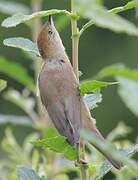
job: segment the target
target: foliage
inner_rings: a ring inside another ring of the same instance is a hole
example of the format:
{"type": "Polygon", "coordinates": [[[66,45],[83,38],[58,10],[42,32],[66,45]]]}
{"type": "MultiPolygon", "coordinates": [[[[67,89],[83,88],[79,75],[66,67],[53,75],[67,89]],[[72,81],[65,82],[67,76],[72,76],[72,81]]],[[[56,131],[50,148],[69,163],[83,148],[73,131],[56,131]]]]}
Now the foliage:
{"type": "Polygon", "coordinates": [[[31,180],[29,179],[34,180],[41,180],[44,178],[40,178],[33,169],[30,168],[25,166],[18,166],[17,169],[17,176],[19,180],[31,180]]]}
{"type": "Polygon", "coordinates": [[[40,56],[37,46],[37,45],[30,40],[23,38],[17,37],[19,38],[15,37],[17,38],[12,38],[6,39],[3,41],[4,45],[18,48],[22,49],[22,50],[36,54],[38,56],[40,56]]]}
{"type": "Polygon", "coordinates": [[[138,98],[137,94],[138,90],[138,82],[137,82],[133,80],[128,79],[121,77],[117,77],[117,79],[120,83],[118,90],[118,93],[124,103],[132,112],[134,114],[138,117],[138,98]],[[127,87],[126,85],[127,83],[127,87]]]}
{"type": "Polygon", "coordinates": [[[55,152],[59,153],[63,153],[66,158],[70,160],[76,160],[77,158],[77,152],[72,146],[68,144],[65,137],[60,135],[55,129],[48,129],[46,133],[45,134],[45,139],[35,141],[31,142],[35,145],[39,147],[46,147],[55,152]]]}
{"type": "Polygon", "coordinates": [[[23,13],[28,14],[30,11],[30,9],[26,6],[23,4],[18,3],[13,1],[7,1],[9,2],[2,0],[4,1],[0,1],[0,12],[11,15],[17,13],[23,13]]]}
{"type": "Polygon", "coordinates": [[[7,85],[6,81],[0,79],[0,92],[4,89],[5,89],[7,85]]]}
{"type": "Polygon", "coordinates": [[[92,80],[94,81],[86,81],[83,83],[81,83],[80,88],[80,93],[84,95],[84,94],[95,93],[99,93],[102,87],[106,87],[112,85],[117,84],[117,82],[106,82],[98,81],[92,80]]]}
{"type": "MultiPolygon", "coordinates": [[[[84,168],[88,170],[90,176],[94,179],[102,179],[108,172],[112,171],[118,180],[126,179],[126,174],[129,179],[137,177],[138,164],[134,159],[130,159],[128,156],[135,154],[138,150],[138,144],[132,145],[132,142],[127,139],[127,135],[132,132],[132,128],[122,122],[118,124],[118,126],[107,135],[107,140],[110,140],[112,143],[102,143],[93,133],[86,130],[82,131],[82,137],[86,140],[93,142],[104,151],[113,156],[117,160],[121,160],[127,167],[120,172],[115,171],[110,163],[102,159],[98,152],[93,150],[91,146],[87,143],[87,149],[86,153],[89,160],[88,165],[75,167],[69,160],[73,161],[77,159],[77,153],[73,146],[68,144],[65,137],[58,134],[58,132],[53,128],[49,128],[46,132],[44,129],[42,116],[37,108],[38,100],[35,96],[35,84],[32,77],[21,64],[13,62],[1,56],[0,59],[0,73],[7,76],[16,81],[25,89],[21,92],[16,89],[9,89],[2,93],[3,98],[16,106],[25,112],[26,116],[18,115],[6,115],[0,114],[0,126],[3,124],[11,123],[17,126],[31,127],[35,132],[34,134],[28,133],[20,145],[11,128],[7,128],[1,144],[3,150],[6,155],[5,159],[2,159],[0,163],[0,173],[2,178],[15,180],[16,176],[15,167],[17,167],[17,176],[19,180],[28,179],[36,180],[49,179],[67,179],[71,173],[76,173],[76,179],[80,179],[79,170],[84,168]],[[113,143],[117,144],[122,150],[115,150],[113,143]],[[61,155],[64,155],[64,159],[61,155]]],[[[59,28],[61,30],[72,20],[79,22],[83,19],[86,19],[86,24],[82,25],[73,36],[79,38],[88,27],[95,25],[101,28],[106,28],[115,32],[116,33],[125,33],[129,35],[138,36],[138,27],[118,14],[116,14],[130,9],[137,8],[137,1],[130,1],[123,6],[116,7],[112,9],[108,10],[103,5],[102,0],[89,0],[85,1],[79,0],[74,0],[74,8],[76,13],[65,10],[53,9],[40,11],[30,14],[31,12],[30,8],[22,4],[12,2],[0,1],[0,11],[4,13],[12,15],[13,16],[7,18],[2,22],[2,26],[7,28],[14,27],[18,25],[41,17],[45,17],[49,15],[56,14],[63,15],[58,17],[56,24],[59,28]]],[[[91,110],[98,106],[97,104],[102,102],[101,88],[116,84],[117,84],[118,94],[123,102],[131,111],[134,115],[138,116],[138,101],[137,96],[138,84],[138,70],[127,68],[123,65],[111,65],[104,68],[91,79],[93,80],[85,80],[80,85],[80,91],[81,95],[84,95],[84,99],[89,109],[91,110]],[[99,81],[100,79],[112,77],[118,82],[103,81],[99,81]]],[[[30,54],[36,55],[34,57],[40,56],[36,43],[26,38],[21,37],[7,38],[3,42],[6,46],[18,48],[30,54]]],[[[8,85],[4,80],[0,80],[0,92],[8,85]]],[[[37,60],[32,62],[35,67],[37,60]]],[[[36,74],[37,68],[32,72],[36,74]]]]}
{"type": "Polygon", "coordinates": [[[0,57],[0,72],[1,72],[7,75],[21,83],[25,86],[31,91],[34,93],[35,92],[35,88],[33,80],[27,73],[25,68],[24,68],[19,64],[12,62],[9,63],[4,57],[0,57]]]}
{"type": "MultiPolygon", "coordinates": [[[[107,11],[107,9],[101,5],[101,4],[96,1],[98,0],[89,0],[85,1],[79,0],[75,0],[75,7],[78,13],[82,16],[89,19],[92,19],[94,24],[98,26],[103,28],[107,28],[112,30],[116,32],[124,32],[131,35],[138,35],[138,28],[133,24],[119,16],[112,13],[117,13],[117,11],[116,10],[112,11],[107,11]]],[[[132,7],[131,4],[128,4],[128,8],[130,5],[130,9],[132,7]]]]}

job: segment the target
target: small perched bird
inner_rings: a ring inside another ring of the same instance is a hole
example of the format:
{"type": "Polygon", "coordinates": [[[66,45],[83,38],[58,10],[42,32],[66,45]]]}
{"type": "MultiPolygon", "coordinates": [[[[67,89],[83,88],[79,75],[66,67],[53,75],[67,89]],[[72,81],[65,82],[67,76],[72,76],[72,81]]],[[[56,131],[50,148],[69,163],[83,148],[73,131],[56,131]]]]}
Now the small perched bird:
{"type": "MultiPolygon", "coordinates": [[[[60,134],[66,137],[68,142],[75,147],[79,149],[80,143],[80,132],[81,128],[85,128],[91,130],[99,138],[103,141],[105,141],[103,137],[99,131],[96,126],[95,121],[91,116],[90,112],[88,108],[79,92],[79,83],[75,75],[71,64],[66,53],[60,37],[55,27],[51,16],[50,15],[48,21],[40,33],[37,40],[38,48],[40,52],[41,56],[43,60],[43,65],[40,72],[38,80],[39,86],[40,95],[42,103],[45,107],[54,125],[60,134]]],[[[101,150],[93,144],[93,146],[97,148],[110,162],[115,168],[120,169],[122,165],[107,154],[101,150]]]]}

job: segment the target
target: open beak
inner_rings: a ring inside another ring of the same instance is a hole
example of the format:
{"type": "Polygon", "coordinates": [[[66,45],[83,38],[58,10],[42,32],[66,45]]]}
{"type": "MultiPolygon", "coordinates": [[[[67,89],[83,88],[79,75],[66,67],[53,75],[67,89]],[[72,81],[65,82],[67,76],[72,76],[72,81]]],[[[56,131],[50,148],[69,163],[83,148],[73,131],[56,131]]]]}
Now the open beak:
{"type": "Polygon", "coordinates": [[[52,15],[49,15],[48,20],[48,21],[51,26],[53,22],[52,15]]]}

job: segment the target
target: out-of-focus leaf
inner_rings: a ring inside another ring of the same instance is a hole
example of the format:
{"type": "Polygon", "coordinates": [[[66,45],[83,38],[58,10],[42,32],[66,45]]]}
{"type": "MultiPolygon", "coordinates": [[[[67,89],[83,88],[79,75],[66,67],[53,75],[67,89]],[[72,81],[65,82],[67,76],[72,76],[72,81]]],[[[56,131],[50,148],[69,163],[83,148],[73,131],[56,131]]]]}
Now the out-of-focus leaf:
{"type": "Polygon", "coordinates": [[[112,77],[119,76],[123,77],[137,81],[138,81],[138,69],[130,69],[123,66],[124,65],[118,66],[113,65],[105,67],[100,71],[99,71],[95,78],[98,79],[102,79],[106,77],[112,77]]]}
{"type": "MultiPolygon", "coordinates": [[[[102,162],[98,167],[97,172],[95,178],[96,180],[100,180],[102,178],[111,170],[113,166],[107,161],[106,160],[102,162]]],[[[124,150],[127,156],[131,156],[137,152],[138,152],[138,144],[134,145],[129,148],[125,150],[124,150]]]]}
{"type": "MultiPolygon", "coordinates": [[[[114,8],[110,10],[108,10],[108,12],[116,14],[127,10],[135,8],[137,6],[135,2],[133,1],[131,1],[126,4],[126,5],[114,8]]],[[[94,23],[93,19],[89,21],[81,28],[81,29],[79,33],[79,36],[81,36],[84,31],[91,26],[95,24],[94,23]]]]}
{"type": "Polygon", "coordinates": [[[32,141],[32,145],[33,144],[39,147],[46,147],[53,151],[58,153],[62,153],[67,159],[72,160],[76,160],[77,156],[77,151],[73,148],[75,147],[73,147],[67,143],[66,139],[67,138],[58,134],[60,133],[56,133],[58,132],[53,128],[49,128],[45,134],[45,139],[40,140],[32,141]]]}
{"type": "Polygon", "coordinates": [[[35,103],[33,98],[28,98],[30,97],[24,98],[18,91],[14,90],[9,90],[4,94],[4,98],[9,101],[13,103],[23,110],[23,111],[27,113],[32,120],[36,121],[38,117],[37,116],[37,115],[33,110],[35,103]]]}
{"type": "Polygon", "coordinates": [[[0,3],[0,12],[7,14],[12,15],[16,13],[21,13],[28,14],[30,11],[28,7],[23,4],[12,1],[9,1],[5,0],[7,1],[1,0],[0,3]]]}
{"type": "Polygon", "coordinates": [[[119,33],[123,32],[129,34],[129,35],[133,35],[138,36],[138,28],[132,23],[116,14],[112,14],[114,13],[108,11],[107,9],[97,2],[97,0],[89,0],[85,1],[81,0],[75,0],[75,8],[78,13],[79,14],[84,17],[93,20],[94,24],[102,28],[107,28],[111,30],[119,33]]]}
{"type": "Polygon", "coordinates": [[[14,27],[22,23],[26,22],[35,18],[40,17],[52,15],[57,14],[64,14],[70,16],[70,17],[74,15],[73,14],[65,10],[51,9],[53,10],[42,11],[36,12],[30,15],[26,15],[19,13],[21,14],[16,14],[12,16],[7,18],[2,22],[2,26],[5,27],[9,28],[10,27],[14,27]]]}
{"type": "Polygon", "coordinates": [[[102,87],[106,87],[111,85],[118,84],[118,82],[105,82],[93,80],[89,81],[83,81],[85,82],[81,83],[80,88],[80,93],[84,95],[85,94],[95,93],[99,93],[100,92],[102,87]]]}
{"type": "Polygon", "coordinates": [[[94,94],[88,94],[84,95],[84,100],[86,103],[89,109],[91,110],[97,107],[98,106],[97,103],[101,103],[102,101],[102,94],[101,93],[98,93],[94,94]]]}
{"type": "Polygon", "coordinates": [[[37,174],[32,168],[25,166],[17,166],[16,172],[17,170],[17,176],[19,180],[44,180],[44,179],[37,175],[37,174]]]}
{"type": "Polygon", "coordinates": [[[135,161],[127,157],[127,152],[123,150],[119,151],[117,151],[113,145],[113,144],[110,143],[106,141],[106,142],[98,138],[97,135],[90,131],[86,130],[82,130],[82,133],[81,134],[84,139],[90,142],[91,142],[103,152],[104,152],[109,155],[114,159],[120,162],[121,161],[124,165],[128,165],[127,166],[132,168],[135,172],[138,168],[138,163],[135,161]]]}
{"type": "Polygon", "coordinates": [[[118,88],[118,93],[122,100],[125,104],[131,111],[134,114],[138,117],[138,82],[124,78],[121,77],[117,77],[117,79],[120,83],[119,87],[118,88]]]}
{"type": "Polygon", "coordinates": [[[3,124],[11,123],[12,124],[19,125],[28,126],[32,126],[32,122],[31,121],[27,116],[23,116],[9,115],[0,114],[0,125],[3,124]]]}
{"type": "Polygon", "coordinates": [[[0,57],[0,72],[1,72],[7,75],[21,83],[34,93],[35,93],[35,86],[32,78],[27,74],[26,69],[19,64],[7,61],[4,57],[0,57]]]}
{"type": "Polygon", "coordinates": [[[6,88],[7,84],[7,82],[3,80],[0,79],[0,92],[4,89],[6,88]]]}
{"type": "Polygon", "coordinates": [[[21,49],[25,51],[33,53],[38,56],[40,56],[38,48],[36,43],[34,43],[30,40],[25,38],[19,37],[15,37],[17,38],[10,38],[6,39],[3,41],[4,45],[17,48],[21,49]]]}
{"type": "Polygon", "coordinates": [[[124,137],[132,131],[131,127],[130,127],[125,124],[123,123],[125,122],[119,122],[116,128],[114,129],[108,134],[107,139],[111,141],[113,141],[115,139],[122,137],[124,137]]]}

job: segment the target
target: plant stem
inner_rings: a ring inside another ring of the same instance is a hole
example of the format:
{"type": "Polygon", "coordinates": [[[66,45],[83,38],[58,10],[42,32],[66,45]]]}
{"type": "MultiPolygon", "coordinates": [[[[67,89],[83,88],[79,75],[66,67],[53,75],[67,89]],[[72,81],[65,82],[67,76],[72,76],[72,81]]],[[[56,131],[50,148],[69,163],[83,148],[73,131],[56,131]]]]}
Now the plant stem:
{"type": "MultiPolygon", "coordinates": [[[[73,17],[72,18],[71,24],[72,26],[72,64],[74,72],[79,82],[78,70],[79,70],[78,66],[79,68],[78,57],[78,51],[79,41],[79,37],[77,23],[77,19],[73,17]]],[[[88,180],[87,171],[85,168],[81,167],[80,169],[81,173],[81,179],[84,180],[88,180]]],[[[76,12],[74,6],[74,0],[71,0],[71,10],[74,15],[76,15],[76,12]]],[[[84,151],[84,147],[83,146],[82,151],[84,151]]]]}
{"type": "MultiPolygon", "coordinates": [[[[36,17],[33,21],[32,28],[32,38],[35,43],[37,40],[38,35],[41,29],[41,20],[37,18],[36,17]]],[[[33,13],[41,10],[41,5],[42,1],[40,0],[32,0],[32,5],[31,3],[32,7],[32,11],[33,13]]],[[[39,74],[39,69],[41,64],[41,60],[40,59],[36,57],[35,60],[34,64],[35,68],[35,79],[37,83],[38,72],[39,74]]],[[[37,97],[37,107],[38,113],[40,116],[41,112],[41,106],[39,97],[37,97]]]]}
{"type": "MultiPolygon", "coordinates": [[[[72,22],[71,20],[72,28],[72,64],[74,72],[77,78],[79,79],[78,76],[78,49],[79,39],[77,35],[78,31],[77,25],[77,21],[75,17],[74,19],[72,16],[72,22]]],[[[73,14],[76,14],[74,7],[74,0],[71,0],[71,10],[73,14]]]]}

